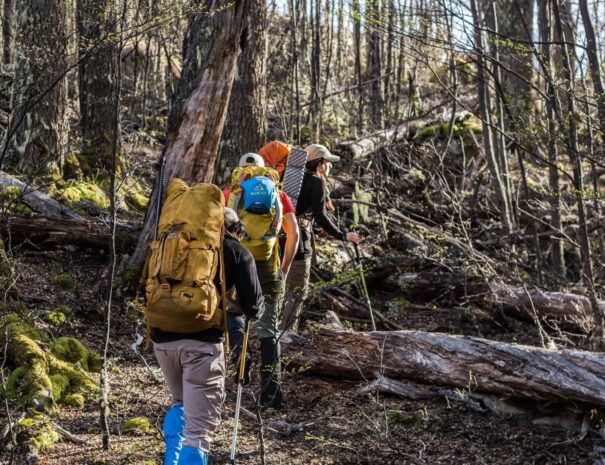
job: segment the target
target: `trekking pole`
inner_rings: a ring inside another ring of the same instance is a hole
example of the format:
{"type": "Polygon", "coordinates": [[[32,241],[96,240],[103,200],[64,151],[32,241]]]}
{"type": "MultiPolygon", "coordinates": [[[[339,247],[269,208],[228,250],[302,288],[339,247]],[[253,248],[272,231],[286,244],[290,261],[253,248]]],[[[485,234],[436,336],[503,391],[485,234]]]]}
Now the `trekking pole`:
{"type": "Polygon", "coordinates": [[[368,289],[366,283],[361,256],[358,244],[353,243],[356,257],[356,266],[361,284],[364,296],[369,312],[373,331],[376,331],[376,326],[371,303],[369,294],[368,289]]]}
{"type": "Polygon", "coordinates": [[[153,240],[157,240],[159,226],[159,222],[161,211],[162,204],[163,190],[165,170],[165,156],[166,155],[162,154],[160,164],[158,184],[158,191],[156,209],[156,226],[154,230],[153,240]]]}
{"type": "Polygon", "coordinates": [[[239,422],[239,418],[241,406],[241,402],[243,387],[245,379],[245,366],[249,332],[250,318],[245,318],[245,325],[242,350],[241,350],[238,378],[238,383],[234,421],[232,440],[230,454],[230,458],[229,465],[235,465],[235,459],[237,439],[237,431],[239,422]]]}

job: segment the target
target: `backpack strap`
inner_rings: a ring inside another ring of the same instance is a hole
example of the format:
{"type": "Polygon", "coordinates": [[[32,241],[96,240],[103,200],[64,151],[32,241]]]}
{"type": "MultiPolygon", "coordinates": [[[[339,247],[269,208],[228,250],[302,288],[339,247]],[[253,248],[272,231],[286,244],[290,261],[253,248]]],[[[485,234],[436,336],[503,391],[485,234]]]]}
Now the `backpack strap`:
{"type": "Polygon", "coordinates": [[[219,252],[219,264],[221,272],[221,297],[223,313],[223,322],[225,338],[225,352],[228,356],[230,352],[230,343],[228,330],[227,305],[227,294],[225,272],[224,247],[224,239],[225,227],[223,226],[221,230],[221,234],[219,252]]]}
{"type": "Polygon", "coordinates": [[[278,190],[277,195],[278,197],[276,202],[274,218],[267,233],[260,239],[265,241],[273,237],[277,236],[278,232],[279,232],[280,226],[282,219],[282,206],[281,201],[279,197],[280,195],[278,190]]]}

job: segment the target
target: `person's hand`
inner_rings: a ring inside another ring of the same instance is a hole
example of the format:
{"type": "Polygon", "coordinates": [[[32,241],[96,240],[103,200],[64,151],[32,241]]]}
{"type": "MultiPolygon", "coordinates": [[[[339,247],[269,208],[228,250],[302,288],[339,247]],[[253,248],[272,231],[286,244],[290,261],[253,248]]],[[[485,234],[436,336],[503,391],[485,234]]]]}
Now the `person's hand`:
{"type": "Polygon", "coordinates": [[[287,277],[289,271],[289,267],[287,268],[282,265],[280,268],[281,276],[282,274],[282,278],[284,281],[288,278],[287,277]]]}
{"type": "Polygon", "coordinates": [[[359,244],[360,242],[360,238],[358,234],[354,232],[347,232],[346,235],[346,241],[351,242],[355,244],[359,244]]]}

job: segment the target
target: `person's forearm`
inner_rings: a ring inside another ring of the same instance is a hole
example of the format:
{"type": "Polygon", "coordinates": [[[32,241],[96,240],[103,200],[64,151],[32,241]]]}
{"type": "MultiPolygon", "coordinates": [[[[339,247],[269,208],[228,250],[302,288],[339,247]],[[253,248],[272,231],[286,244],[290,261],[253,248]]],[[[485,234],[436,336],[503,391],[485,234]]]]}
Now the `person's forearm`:
{"type": "Polygon", "coordinates": [[[283,273],[286,274],[288,273],[291,265],[296,254],[298,250],[299,235],[297,230],[295,233],[288,233],[284,249],[284,255],[281,268],[283,273]]]}

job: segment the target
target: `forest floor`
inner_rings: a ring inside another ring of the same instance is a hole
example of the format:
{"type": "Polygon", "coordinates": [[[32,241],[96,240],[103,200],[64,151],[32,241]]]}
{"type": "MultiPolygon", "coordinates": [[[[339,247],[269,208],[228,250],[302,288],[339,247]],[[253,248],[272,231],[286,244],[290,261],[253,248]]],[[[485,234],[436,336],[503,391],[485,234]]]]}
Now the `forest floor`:
{"type": "MultiPolygon", "coordinates": [[[[284,400],[283,408],[260,411],[263,424],[262,454],[258,420],[249,414],[243,414],[239,435],[237,464],[259,464],[263,455],[265,464],[430,464],[591,465],[600,463],[598,456],[605,442],[591,418],[596,412],[575,411],[573,406],[526,404],[523,414],[510,417],[480,411],[468,403],[451,401],[444,397],[428,400],[414,401],[383,395],[356,393],[364,383],[322,377],[299,370],[287,370],[283,380],[284,400]],[[278,425],[295,425],[295,431],[278,431],[278,425]]],[[[141,345],[136,351],[132,348],[137,334],[144,335],[145,327],[128,309],[131,293],[118,292],[113,308],[109,361],[111,390],[110,421],[111,436],[109,450],[102,449],[98,404],[89,403],[82,409],[62,406],[56,422],[85,443],[78,445],[63,435],[53,449],[42,454],[38,463],[48,465],[105,464],[162,464],[163,441],[161,434],[162,419],[170,401],[152,352],[141,345]],[[134,417],[147,417],[154,428],[149,432],[127,433],[122,430],[123,422],[134,417]]],[[[18,248],[14,255],[24,302],[37,326],[53,337],[69,335],[81,339],[89,348],[102,352],[102,300],[97,287],[107,268],[108,255],[67,248],[49,251],[18,248]],[[49,326],[42,316],[59,305],[68,305],[75,311],[62,326],[49,326]],[[66,290],[55,284],[54,276],[69,273],[76,281],[75,289],[66,290]]],[[[374,305],[392,321],[405,329],[467,335],[539,346],[541,337],[533,323],[509,319],[505,325],[489,311],[479,305],[467,305],[464,309],[448,306],[448,299],[424,299],[407,295],[403,288],[393,290],[376,284],[371,289],[374,305]]],[[[236,386],[229,374],[222,421],[211,450],[214,464],[228,463],[236,386]]],[[[380,244],[382,256],[392,254],[404,260],[415,257],[396,246],[388,250],[389,239],[380,244]]],[[[252,392],[256,392],[258,380],[257,374],[251,385],[245,388],[243,406],[255,414],[252,392]]],[[[315,314],[329,310],[321,296],[311,306],[315,314]]],[[[360,321],[352,323],[354,329],[367,331],[368,325],[360,321]]],[[[12,458],[6,451],[0,455],[0,463],[8,464],[12,458]]],[[[13,464],[27,463],[22,455],[15,455],[13,464]]],[[[1,409],[0,425],[6,422],[6,411],[1,409]]],[[[402,264],[395,274],[409,271],[402,264]]],[[[370,226],[366,238],[379,228],[370,226]]],[[[344,262],[343,269],[350,269],[353,264],[344,262]]],[[[327,263],[319,263],[320,272],[327,263]]]]}

